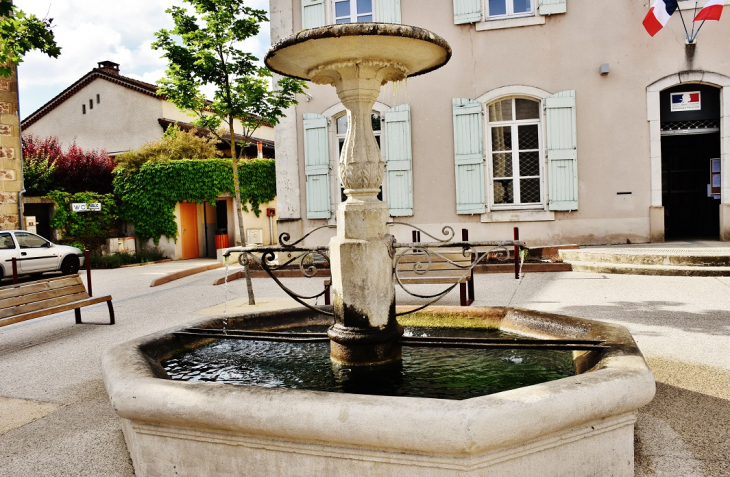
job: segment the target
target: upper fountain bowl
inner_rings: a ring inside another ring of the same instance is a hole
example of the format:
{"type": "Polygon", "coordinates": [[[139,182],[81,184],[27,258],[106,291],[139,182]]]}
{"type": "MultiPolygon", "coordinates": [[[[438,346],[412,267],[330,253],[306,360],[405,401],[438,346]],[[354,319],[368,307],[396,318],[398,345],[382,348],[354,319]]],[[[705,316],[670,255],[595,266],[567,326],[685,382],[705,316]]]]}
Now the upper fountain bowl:
{"type": "Polygon", "coordinates": [[[319,73],[338,63],[365,63],[386,65],[395,70],[384,79],[383,83],[400,80],[406,77],[423,74],[441,67],[449,61],[452,53],[450,46],[443,38],[425,29],[407,25],[377,23],[352,23],[326,26],[302,31],[287,37],[276,44],[267,52],[265,63],[270,70],[283,75],[327,84],[327,80],[318,80],[319,73]]]}

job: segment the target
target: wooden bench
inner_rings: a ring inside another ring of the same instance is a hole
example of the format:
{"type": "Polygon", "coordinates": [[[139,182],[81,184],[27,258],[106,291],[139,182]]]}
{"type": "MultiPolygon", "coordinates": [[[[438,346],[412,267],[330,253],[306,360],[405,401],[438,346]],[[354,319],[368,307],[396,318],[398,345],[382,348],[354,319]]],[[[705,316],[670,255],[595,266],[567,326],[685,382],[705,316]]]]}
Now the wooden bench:
{"type": "MultiPolygon", "coordinates": [[[[411,254],[401,257],[397,265],[397,273],[402,285],[417,284],[454,284],[459,283],[460,289],[460,306],[468,306],[472,304],[475,296],[473,274],[473,269],[468,272],[464,269],[459,267],[471,267],[472,257],[464,256],[461,249],[442,249],[437,251],[440,255],[431,254],[431,261],[429,267],[429,260],[426,254],[411,254]],[[428,273],[420,274],[415,271],[415,264],[421,262],[423,269],[428,269],[428,273]]],[[[325,305],[329,305],[331,301],[330,296],[331,278],[324,281],[325,293],[325,305]]]]}
{"type": "MultiPolygon", "coordinates": [[[[74,309],[76,324],[82,324],[80,308],[100,303],[107,302],[110,318],[110,325],[115,324],[115,320],[111,296],[95,297],[90,297],[79,275],[68,275],[70,276],[57,277],[0,287],[0,327],[11,324],[39,317],[66,311],[74,309]]],[[[105,323],[90,323],[85,324],[107,324],[105,323]]]]}

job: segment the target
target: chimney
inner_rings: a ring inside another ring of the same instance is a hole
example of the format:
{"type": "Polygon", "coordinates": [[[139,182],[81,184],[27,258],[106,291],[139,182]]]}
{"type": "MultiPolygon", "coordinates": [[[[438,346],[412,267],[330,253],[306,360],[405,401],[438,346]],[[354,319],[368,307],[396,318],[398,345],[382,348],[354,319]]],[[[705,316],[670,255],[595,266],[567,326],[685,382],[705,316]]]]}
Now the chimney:
{"type": "Polygon", "coordinates": [[[98,63],[97,69],[113,74],[119,75],[119,64],[111,61],[103,61],[98,63]]]}

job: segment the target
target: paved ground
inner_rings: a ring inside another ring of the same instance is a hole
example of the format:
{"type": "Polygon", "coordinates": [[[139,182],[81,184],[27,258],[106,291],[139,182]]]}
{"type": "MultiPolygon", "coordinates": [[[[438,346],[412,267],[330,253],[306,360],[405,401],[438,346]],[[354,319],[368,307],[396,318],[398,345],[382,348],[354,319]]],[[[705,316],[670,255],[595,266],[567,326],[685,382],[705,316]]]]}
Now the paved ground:
{"type": "MultiPolygon", "coordinates": [[[[235,312],[245,293],[244,281],[231,282],[227,287],[210,285],[224,270],[209,271],[158,287],[148,288],[151,280],[173,270],[208,263],[198,260],[124,269],[93,271],[95,295],[113,294],[118,325],[112,326],[73,325],[73,313],[69,312],[0,328],[0,476],[134,476],[118,422],[110,405],[101,380],[100,355],[109,346],[156,331],[200,319],[201,313],[220,312],[227,295],[229,312],[235,312]]],[[[519,306],[623,324],[629,328],[642,349],[658,381],[657,398],[640,412],[636,435],[636,476],[730,476],[730,278],[661,277],[575,273],[528,274],[519,282],[510,275],[476,275],[477,305],[519,306]]],[[[269,279],[254,279],[254,287],[260,302],[280,302],[284,296],[269,279]]],[[[321,285],[321,279],[283,279],[292,288],[312,291],[321,285]]],[[[103,321],[108,318],[105,304],[83,309],[84,319],[103,321]]],[[[452,292],[444,304],[458,304],[458,292],[452,292]]],[[[410,301],[399,295],[399,304],[410,301]]]]}

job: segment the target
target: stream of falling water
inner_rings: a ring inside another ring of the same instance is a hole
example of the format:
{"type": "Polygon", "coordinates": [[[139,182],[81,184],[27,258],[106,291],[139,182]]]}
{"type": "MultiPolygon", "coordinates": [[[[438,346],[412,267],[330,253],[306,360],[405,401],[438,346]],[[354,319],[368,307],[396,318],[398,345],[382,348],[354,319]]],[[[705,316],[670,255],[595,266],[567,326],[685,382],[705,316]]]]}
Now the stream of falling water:
{"type": "Polygon", "coordinates": [[[226,333],[227,326],[228,322],[227,310],[228,296],[228,287],[229,265],[229,257],[225,257],[225,268],[224,291],[224,311],[223,328],[223,332],[226,333]]]}

